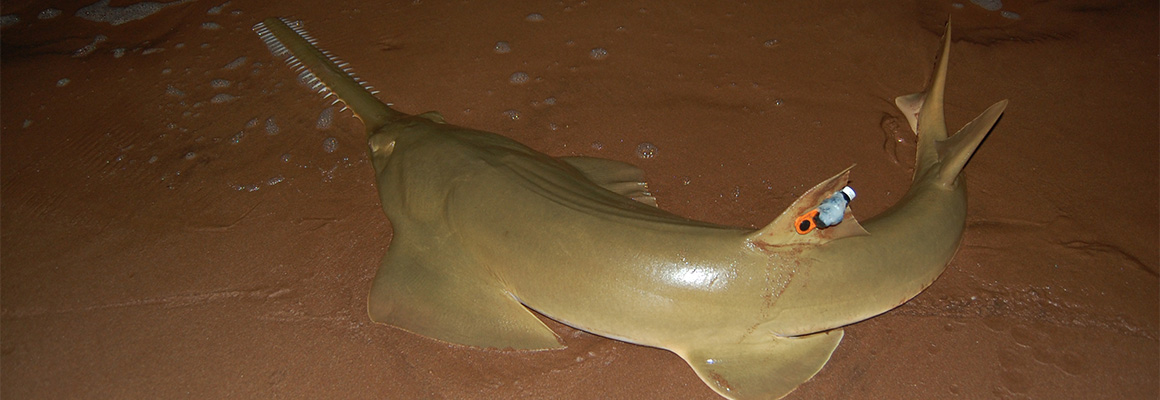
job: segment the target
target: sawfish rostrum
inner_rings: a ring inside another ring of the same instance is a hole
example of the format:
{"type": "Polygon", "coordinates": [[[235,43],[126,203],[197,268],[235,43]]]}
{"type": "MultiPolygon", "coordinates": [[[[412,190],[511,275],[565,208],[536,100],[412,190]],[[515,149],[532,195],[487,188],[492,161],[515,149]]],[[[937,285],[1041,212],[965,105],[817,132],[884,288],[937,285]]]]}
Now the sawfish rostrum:
{"type": "Polygon", "coordinates": [[[435,111],[411,116],[388,107],[343,64],[319,50],[297,22],[269,18],[254,27],[276,56],[284,58],[312,88],[345,104],[364,124],[382,206],[392,225],[394,236],[377,272],[367,304],[371,320],[450,343],[504,349],[540,350],[564,347],[560,339],[529,308],[573,327],[618,340],[667,349],[681,356],[714,391],[731,399],[769,399],[782,397],[819,372],[843,337],[841,327],[890,310],[916,295],[933,282],[954,255],[965,225],[966,193],[962,167],[1002,113],[1006,101],[997,103],[950,137],[943,121],[943,93],[950,40],[949,23],[934,74],[924,91],[895,101],[918,136],[917,164],[910,189],[897,204],[875,217],[860,223],[845,205],[854,195],[847,187],[849,168],[810,189],[764,229],[752,230],[699,222],[658,209],[639,169],[626,163],[590,157],[551,157],[499,135],[452,125],[435,111]]]}

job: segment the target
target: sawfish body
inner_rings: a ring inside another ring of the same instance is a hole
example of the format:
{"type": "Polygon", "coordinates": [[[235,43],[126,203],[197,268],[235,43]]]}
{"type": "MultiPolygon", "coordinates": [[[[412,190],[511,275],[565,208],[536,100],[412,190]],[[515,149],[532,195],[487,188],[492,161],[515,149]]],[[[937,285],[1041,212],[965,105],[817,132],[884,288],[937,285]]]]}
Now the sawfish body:
{"type": "Polygon", "coordinates": [[[532,350],[562,348],[561,341],[528,308],[576,328],[620,340],[668,349],[680,355],[710,387],[725,397],[737,399],[780,398],[820,371],[842,338],[841,327],[879,314],[906,302],[934,281],[956,252],[965,224],[966,198],[961,169],[1007,104],[997,103],[949,139],[943,122],[942,99],[950,34],[948,26],[940,59],[926,91],[896,101],[919,136],[918,163],[911,188],[895,206],[862,224],[846,209],[842,223],[802,233],[794,227],[808,213],[847,184],[849,169],[808,190],[766,228],[755,230],[715,225],[678,216],[657,208],[638,168],[622,162],[588,157],[550,157],[500,135],[447,124],[439,113],[407,115],[385,105],[341,64],[318,50],[297,24],[270,18],[254,27],[276,55],[284,57],[316,89],[345,103],[367,126],[369,147],[383,209],[393,225],[393,239],[374,280],[368,303],[371,320],[437,339],[470,346],[532,350]]]}

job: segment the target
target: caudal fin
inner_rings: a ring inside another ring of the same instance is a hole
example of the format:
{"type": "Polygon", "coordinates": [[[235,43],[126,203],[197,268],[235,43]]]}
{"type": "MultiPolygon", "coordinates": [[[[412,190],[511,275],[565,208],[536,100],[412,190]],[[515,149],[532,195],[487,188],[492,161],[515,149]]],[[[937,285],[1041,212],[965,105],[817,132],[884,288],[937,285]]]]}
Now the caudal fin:
{"type": "Polygon", "coordinates": [[[958,175],[978,146],[1002,114],[1007,104],[1006,99],[991,106],[982,114],[961,129],[953,136],[948,137],[945,121],[944,104],[944,97],[951,36],[951,24],[948,20],[943,37],[942,44],[934,71],[923,92],[897,97],[895,102],[906,118],[918,138],[915,179],[924,176],[933,168],[938,168],[937,183],[947,186],[953,185],[958,175]]]}
{"type": "Polygon", "coordinates": [[[374,131],[392,121],[406,116],[406,114],[393,110],[375,97],[371,87],[366,85],[351,72],[349,66],[316,47],[316,41],[302,28],[300,23],[278,18],[269,18],[257,24],[253,28],[275,56],[280,57],[299,73],[299,79],[326,97],[336,96],[334,103],[343,102],[367,127],[369,131],[374,131]]]}
{"type": "Polygon", "coordinates": [[[936,144],[939,160],[939,169],[937,182],[945,186],[949,186],[953,184],[963,168],[980,144],[1002,114],[1008,103],[1007,99],[994,104],[973,120],[958,131],[955,135],[936,144]]]}

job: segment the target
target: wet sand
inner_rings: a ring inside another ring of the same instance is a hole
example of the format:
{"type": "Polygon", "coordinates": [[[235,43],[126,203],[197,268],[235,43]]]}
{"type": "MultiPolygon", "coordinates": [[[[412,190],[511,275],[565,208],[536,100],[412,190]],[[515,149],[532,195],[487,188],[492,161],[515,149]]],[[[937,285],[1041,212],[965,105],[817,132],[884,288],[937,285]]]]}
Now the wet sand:
{"type": "Polygon", "coordinates": [[[441,111],[451,123],[501,133],[551,155],[585,155],[628,161],[644,168],[662,208],[693,218],[738,226],[763,227],[805,189],[854,163],[855,215],[869,218],[899,199],[909,181],[915,143],[891,99],[923,88],[947,14],[956,23],[947,98],[948,125],[955,130],[998,99],[1011,99],[1007,112],[966,168],[970,206],[964,242],[948,269],[926,292],[891,312],[846,328],[846,337],[827,366],[789,398],[1157,399],[1160,356],[1158,133],[1158,9],[1154,1],[1004,2],[1001,12],[971,4],[916,2],[887,6],[854,2],[751,2],[692,6],[649,1],[470,4],[426,0],[414,2],[228,2],[185,2],[118,25],[76,17],[83,1],[41,20],[45,5],[27,1],[6,1],[0,14],[21,19],[0,29],[0,199],[0,398],[477,398],[560,399],[717,398],[680,358],[666,351],[610,340],[550,322],[569,348],[532,354],[452,346],[370,322],[364,310],[370,280],[391,239],[391,226],[379,207],[360,122],[335,109],[328,127],[319,118],[330,103],[305,89],[249,28],[270,15],[303,19],[307,30],[404,112],[441,111]],[[656,146],[651,158],[637,156],[642,142],[656,146]],[[529,74],[524,84],[509,82],[516,71],[529,74]]]}

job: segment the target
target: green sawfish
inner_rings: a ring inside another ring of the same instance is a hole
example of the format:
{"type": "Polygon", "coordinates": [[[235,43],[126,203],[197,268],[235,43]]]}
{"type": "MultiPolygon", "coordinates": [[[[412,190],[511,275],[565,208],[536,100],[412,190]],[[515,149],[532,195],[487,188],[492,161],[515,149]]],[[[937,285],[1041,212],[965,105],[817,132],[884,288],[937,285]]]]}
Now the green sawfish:
{"type": "Polygon", "coordinates": [[[966,191],[962,168],[1005,109],[1006,100],[995,104],[951,137],[944,123],[943,100],[950,41],[949,22],[934,72],[924,91],[895,99],[917,137],[917,163],[909,190],[893,207],[860,223],[849,209],[849,168],[806,191],[769,225],[757,230],[703,223],[658,209],[639,168],[623,162],[591,157],[552,157],[498,134],[452,125],[436,111],[413,115],[391,109],[343,63],[319,49],[299,23],[273,17],[254,26],[273,54],[289,63],[309,86],[349,108],[364,124],[381,204],[393,228],[392,240],[373,281],[368,302],[369,319],[413,333],[459,345],[518,350],[544,350],[564,347],[560,339],[530,309],[569,326],[613,339],[666,349],[680,355],[718,394],[731,399],[779,399],[813,376],[824,366],[844,335],[841,327],[878,315],[902,304],[932,284],[955,254],[965,227],[966,191]],[[819,220],[822,205],[839,197],[836,219],[819,220]]]}

